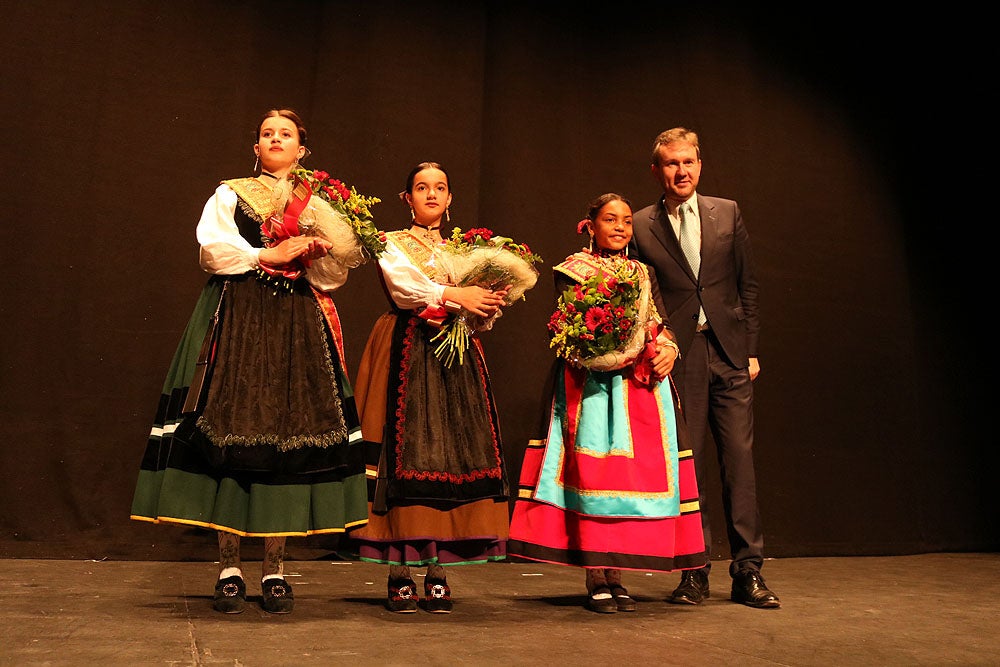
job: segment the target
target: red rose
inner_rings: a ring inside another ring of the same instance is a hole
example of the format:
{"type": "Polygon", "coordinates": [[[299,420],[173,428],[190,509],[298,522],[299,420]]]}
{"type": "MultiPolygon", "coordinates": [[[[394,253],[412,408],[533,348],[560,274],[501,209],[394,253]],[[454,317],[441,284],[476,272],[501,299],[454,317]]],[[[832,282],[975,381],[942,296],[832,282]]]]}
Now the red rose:
{"type": "Polygon", "coordinates": [[[474,244],[478,235],[483,241],[488,241],[493,237],[493,232],[487,228],[473,228],[466,232],[462,239],[469,244],[474,244]]]}

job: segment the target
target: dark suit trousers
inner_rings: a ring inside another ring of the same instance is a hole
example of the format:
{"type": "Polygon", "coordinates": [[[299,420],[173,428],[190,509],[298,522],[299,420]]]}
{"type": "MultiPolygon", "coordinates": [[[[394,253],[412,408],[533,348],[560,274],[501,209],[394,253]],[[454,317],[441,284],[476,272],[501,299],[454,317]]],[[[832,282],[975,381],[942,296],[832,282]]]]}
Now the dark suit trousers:
{"type": "Polygon", "coordinates": [[[706,426],[711,429],[719,464],[723,494],[723,505],[732,559],[730,574],[746,568],[759,570],[763,562],[763,537],[756,495],[756,485],[752,451],[753,441],[753,388],[748,369],[734,369],[719,352],[714,335],[710,332],[696,333],[692,344],[672,373],[679,392],[695,463],[706,548],[711,553],[711,536],[709,512],[713,505],[705,500],[705,471],[710,449],[706,439],[706,426]]]}

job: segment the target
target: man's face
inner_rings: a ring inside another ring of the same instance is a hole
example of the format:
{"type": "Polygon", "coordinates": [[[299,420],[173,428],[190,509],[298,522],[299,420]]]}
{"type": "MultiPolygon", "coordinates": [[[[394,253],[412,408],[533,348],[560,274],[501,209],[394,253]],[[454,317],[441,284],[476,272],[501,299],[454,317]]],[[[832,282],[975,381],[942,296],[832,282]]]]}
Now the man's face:
{"type": "Polygon", "coordinates": [[[659,147],[658,152],[659,160],[650,167],[655,180],[661,185],[667,198],[675,202],[682,202],[687,200],[696,189],[699,182],[702,163],[698,156],[697,150],[695,146],[685,141],[676,141],[659,147]]]}

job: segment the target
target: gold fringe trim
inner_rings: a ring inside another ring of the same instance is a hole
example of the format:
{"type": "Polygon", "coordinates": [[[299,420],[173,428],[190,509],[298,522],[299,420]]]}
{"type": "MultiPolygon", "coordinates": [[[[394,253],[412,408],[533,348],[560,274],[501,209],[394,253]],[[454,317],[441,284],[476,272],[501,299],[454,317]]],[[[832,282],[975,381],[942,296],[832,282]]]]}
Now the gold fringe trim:
{"type": "Polygon", "coordinates": [[[256,221],[262,222],[272,216],[276,211],[272,189],[255,178],[242,178],[222,181],[236,192],[240,200],[241,209],[256,221]]]}
{"type": "Polygon", "coordinates": [[[439,272],[429,264],[434,248],[425,241],[408,230],[386,231],[386,237],[398,247],[414,266],[418,268],[433,281],[440,282],[439,272]]]}

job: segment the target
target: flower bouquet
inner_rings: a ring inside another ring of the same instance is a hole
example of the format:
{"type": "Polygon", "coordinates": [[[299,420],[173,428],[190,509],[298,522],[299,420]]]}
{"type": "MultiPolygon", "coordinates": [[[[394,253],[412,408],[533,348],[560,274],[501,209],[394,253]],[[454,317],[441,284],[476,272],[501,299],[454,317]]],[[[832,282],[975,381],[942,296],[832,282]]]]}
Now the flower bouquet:
{"type": "Polygon", "coordinates": [[[550,347],[555,349],[557,356],[583,368],[606,371],[624,367],[642,351],[646,333],[646,321],[649,315],[648,294],[643,294],[641,276],[637,266],[626,260],[621,262],[607,263],[591,277],[564,290],[559,299],[547,326],[551,336],[550,347]]]}
{"type": "MultiPolygon", "coordinates": [[[[532,252],[526,244],[515,243],[511,238],[498,236],[487,228],[474,228],[464,233],[456,226],[450,238],[435,248],[431,260],[439,276],[458,287],[478,286],[492,291],[510,286],[504,304],[508,306],[523,298],[526,291],[534,286],[539,275],[533,264],[542,262],[542,258],[532,252]]],[[[439,342],[434,354],[450,368],[456,357],[461,365],[464,361],[464,353],[468,349],[471,335],[476,332],[491,329],[496,319],[503,313],[499,310],[489,318],[478,316],[462,308],[453,314],[442,324],[441,331],[430,340],[439,342]]]]}
{"type": "MultiPolygon", "coordinates": [[[[341,258],[351,269],[371,259],[377,259],[386,248],[385,234],[374,225],[370,207],[380,202],[380,198],[360,195],[353,186],[349,187],[325,171],[297,168],[291,171],[294,178],[308,186],[313,196],[327,203],[341,222],[346,222],[356,239],[355,249],[352,258],[340,250],[341,258]]],[[[325,236],[329,234],[329,221],[321,214],[310,219],[308,215],[304,215],[299,219],[303,233],[325,236]]],[[[338,252],[336,248],[330,252],[338,252]]]]}

